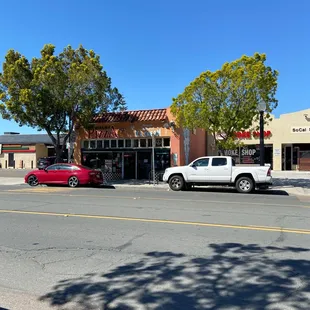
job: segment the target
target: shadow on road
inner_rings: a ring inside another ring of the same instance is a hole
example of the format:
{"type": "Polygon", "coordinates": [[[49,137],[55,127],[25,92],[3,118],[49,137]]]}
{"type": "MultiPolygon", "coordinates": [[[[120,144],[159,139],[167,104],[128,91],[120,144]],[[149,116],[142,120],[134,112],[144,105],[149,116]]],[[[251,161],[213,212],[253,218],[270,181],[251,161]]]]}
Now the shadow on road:
{"type": "MultiPolygon", "coordinates": [[[[239,194],[235,188],[225,187],[217,188],[219,187],[195,187],[190,190],[190,191],[195,192],[201,192],[220,193],[232,193],[241,195],[243,194],[239,194]]],[[[289,195],[286,191],[280,190],[276,190],[271,189],[267,190],[257,190],[250,194],[267,195],[272,195],[285,196],[289,196],[289,195]]]]}
{"type": "Polygon", "coordinates": [[[306,189],[310,189],[310,181],[309,177],[308,179],[301,178],[297,179],[290,178],[292,179],[286,178],[273,178],[273,182],[274,186],[278,186],[285,187],[285,186],[290,187],[298,187],[306,189]]]}
{"type": "Polygon", "coordinates": [[[211,310],[228,309],[248,309],[252,310],[273,309],[309,309],[310,299],[310,260],[294,258],[306,252],[310,249],[287,247],[282,248],[270,246],[262,247],[255,244],[224,243],[209,245],[213,253],[206,257],[190,257],[180,254],[169,252],[153,252],[145,253],[141,259],[118,267],[104,274],[87,274],[79,278],[60,281],[53,290],[40,298],[54,306],[68,306],[72,303],[76,304],[75,309],[157,309],[187,309],[207,309],[211,310]]]}

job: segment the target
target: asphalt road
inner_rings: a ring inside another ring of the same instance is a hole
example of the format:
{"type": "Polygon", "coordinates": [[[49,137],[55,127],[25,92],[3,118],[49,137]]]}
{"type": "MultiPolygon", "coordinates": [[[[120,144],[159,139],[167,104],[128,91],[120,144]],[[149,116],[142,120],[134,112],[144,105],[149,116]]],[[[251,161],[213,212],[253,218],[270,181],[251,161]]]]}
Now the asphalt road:
{"type": "Polygon", "coordinates": [[[30,188],[25,186],[0,187],[0,308],[13,310],[34,309],[166,309],[271,309],[310,309],[310,204],[295,197],[280,195],[242,195],[231,192],[207,192],[201,191],[174,193],[169,191],[94,189],[85,188],[73,189],[53,187],[30,188]]]}

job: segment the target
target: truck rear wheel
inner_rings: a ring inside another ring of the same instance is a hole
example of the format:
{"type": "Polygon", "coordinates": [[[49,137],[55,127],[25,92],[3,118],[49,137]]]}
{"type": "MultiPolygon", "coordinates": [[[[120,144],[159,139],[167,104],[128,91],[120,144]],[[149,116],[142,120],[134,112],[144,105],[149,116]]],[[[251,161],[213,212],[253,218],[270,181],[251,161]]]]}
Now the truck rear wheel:
{"type": "Polygon", "coordinates": [[[248,177],[241,177],[237,180],[236,184],[236,188],[239,193],[249,193],[253,191],[254,187],[254,183],[252,179],[248,177]]]}
{"type": "Polygon", "coordinates": [[[184,181],[183,177],[179,175],[174,175],[176,176],[172,176],[169,181],[169,186],[171,190],[175,191],[179,191],[183,189],[184,187],[184,181]]]}

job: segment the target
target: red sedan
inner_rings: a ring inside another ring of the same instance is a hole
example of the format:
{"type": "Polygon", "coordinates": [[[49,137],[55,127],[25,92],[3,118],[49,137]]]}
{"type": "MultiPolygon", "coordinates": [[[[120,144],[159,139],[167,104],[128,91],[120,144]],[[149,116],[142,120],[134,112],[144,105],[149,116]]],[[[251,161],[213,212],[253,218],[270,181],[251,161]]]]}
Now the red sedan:
{"type": "Polygon", "coordinates": [[[79,185],[84,185],[89,184],[98,185],[103,183],[103,175],[101,171],[91,169],[87,167],[79,165],[71,164],[65,164],[61,163],[52,165],[42,170],[34,170],[28,173],[25,177],[25,183],[27,183],[31,186],[36,186],[40,184],[54,184],[67,185],[71,187],[76,187],[79,185]]]}

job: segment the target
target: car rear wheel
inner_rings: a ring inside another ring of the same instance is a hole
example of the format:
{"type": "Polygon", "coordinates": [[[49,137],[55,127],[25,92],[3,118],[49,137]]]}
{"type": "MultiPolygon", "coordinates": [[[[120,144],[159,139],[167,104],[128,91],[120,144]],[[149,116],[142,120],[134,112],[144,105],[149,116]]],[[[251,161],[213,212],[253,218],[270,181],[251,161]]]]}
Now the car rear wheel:
{"type": "Polygon", "coordinates": [[[68,183],[69,187],[74,188],[78,186],[79,185],[79,181],[77,177],[75,176],[71,176],[68,181],[68,183]]]}
{"type": "Polygon", "coordinates": [[[176,175],[177,176],[173,176],[170,178],[169,185],[170,189],[174,191],[179,191],[183,189],[184,187],[184,180],[182,176],[176,175]]]}
{"type": "Polygon", "coordinates": [[[39,183],[38,178],[34,175],[30,175],[27,180],[28,185],[33,186],[37,186],[39,183]]]}
{"type": "Polygon", "coordinates": [[[239,193],[249,193],[253,191],[254,187],[254,183],[252,179],[247,177],[242,177],[238,179],[236,183],[236,187],[239,193]]]}

